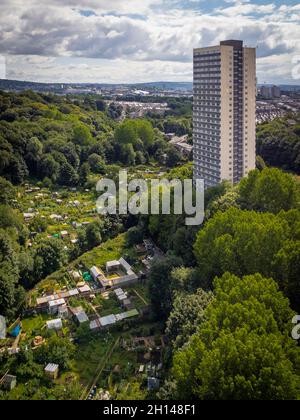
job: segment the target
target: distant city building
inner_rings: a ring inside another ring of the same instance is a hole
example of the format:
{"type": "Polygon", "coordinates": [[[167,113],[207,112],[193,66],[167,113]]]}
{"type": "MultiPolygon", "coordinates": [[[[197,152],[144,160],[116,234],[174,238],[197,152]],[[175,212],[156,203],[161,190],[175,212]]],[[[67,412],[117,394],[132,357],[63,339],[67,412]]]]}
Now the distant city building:
{"type": "Polygon", "coordinates": [[[260,91],[261,95],[264,99],[277,99],[281,97],[281,91],[280,87],[276,86],[262,86],[260,91]]]}
{"type": "Polygon", "coordinates": [[[233,183],[237,183],[251,170],[255,168],[256,154],[255,148],[256,126],[256,48],[245,48],[242,41],[224,41],[218,46],[196,49],[194,51],[194,111],[193,118],[194,134],[194,179],[204,179],[206,188],[217,185],[224,180],[228,180],[233,183]]]}

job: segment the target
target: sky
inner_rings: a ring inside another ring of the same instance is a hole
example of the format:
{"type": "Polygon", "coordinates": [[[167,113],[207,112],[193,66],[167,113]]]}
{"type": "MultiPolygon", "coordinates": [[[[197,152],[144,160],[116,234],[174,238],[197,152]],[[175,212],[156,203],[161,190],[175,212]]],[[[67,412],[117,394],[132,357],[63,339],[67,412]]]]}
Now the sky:
{"type": "Polygon", "coordinates": [[[6,78],[11,79],[44,82],[75,83],[133,83],[159,81],[192,81],[192,58],[193,48],[214,45],[225,39],[242,39],[247,46],[257,47],[257,70],[259,83],[275,83],[300,84],[300,2],[291,0],[283,2],[274,0],[115,0],[0,0],[0,77],[6,72],[6,78]]]}

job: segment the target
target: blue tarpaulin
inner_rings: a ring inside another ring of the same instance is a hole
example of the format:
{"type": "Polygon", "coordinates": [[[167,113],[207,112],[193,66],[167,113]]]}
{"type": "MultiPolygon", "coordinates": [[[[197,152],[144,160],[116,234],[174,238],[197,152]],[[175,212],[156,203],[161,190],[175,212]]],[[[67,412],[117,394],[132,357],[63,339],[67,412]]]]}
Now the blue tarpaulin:
{"type": "Polygon", "coordinates": [[[10,334],[11,336],[16,338],[17,337],[18,337],[21,331],[21,326],[19,325],[17,325],[12,331],[10,334]]]}

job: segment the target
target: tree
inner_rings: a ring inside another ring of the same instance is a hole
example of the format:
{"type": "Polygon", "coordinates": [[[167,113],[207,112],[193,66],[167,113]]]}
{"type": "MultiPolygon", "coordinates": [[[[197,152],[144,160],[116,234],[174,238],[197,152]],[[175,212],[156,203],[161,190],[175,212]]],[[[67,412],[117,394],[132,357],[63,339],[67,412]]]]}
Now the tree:
{"type": "Polygon", "coordinates": [[[105,162],[103,158],[99,155],[95,153],[94,153],[89,156],[88,161],[89,164],[92,172],[99,174],[104,174],[105,172],[105,162]]]}
{"type": "Polygon", "coordinates": [[[50,239],[46,239],[36,245],[34,249],[34,270],[36,277],[37,281],[46,277],[52,273],[60,269],[67,261],[67,256],[65,251],[63,242],[57,239],[52,238],[50,239]]]}
{"type": "Polygon", "coordinates": [[[18,241],[20,245],[24,245],[28,237],[28,230],[26,226],[22,222],[20,213],[16,210],[8,206],[0,205],[0,229],[6,229],[11,238],[18,241]]]}
{"type": "Polygon", "coordinates": [[[298,174],[300,173],[300,131],[299,116],[294,116],[288,115],[284,118],[276,119],[273,121],[267,123],[261,124],[257,127],[257,143],[256,141],[258,155],[261,156],[268,165],[278,167],[288,171],[292,171],[298,174]],[[289,119],[295,120],[296,124],[291,126],[289,119]]]}
{"type": "Polygon", "coordinates": [[[138,151],[137,150],[136,155],[135,161],[137,165],[141,165],[146,163],[146,159],[145,156],[142,151],[138,151]]]}
{"type": "Polygon", "coordinates": [[[61,185],[73,186],[77,185],[79,177],[78,176],[74,168],[66,161],[61,164],[60,170],[59,181],[61,185]]]}
{"type": "Polygon", "coordinates": [[[14,188],[12,184],[4,178],[0,177],[0,205],[4,204],[5,205],[9,205],[15,198],[16,200],[16,193],[14,188]]]}
{"type": "Polygon", "coordinates": [[[126,401],[124,400],[134,401],[141,400],[145,400],[147,395],[146,391],[141,389],[141,384],[137,381],[135,380],[131,382],[119,392],[116,399],[126,401]]]}
{"type": "Polygon", "coordinates": [[[38,165],[43,153],[43,146],[39,139],[36,137],[32,137],[27,143],[25,160],[30,173],[36,176],[38,168],[38,165]]]}
{"type": "Polygon", "coordinates": [[[93,139],[90,131],[88,127],[82,123],[79,123],[74,127],[73,132],[73,142],[76,144],[83,146],[87,146],[91,144],[93,139]]]}
{"type": "Polygon", "coordinates": [[[193,167],[192,163],[188,163],[186,164],[175,168],[171,170],[170,171],[167,176],[167,177],[169,180],[178,179],[182,181],[187,180],[193,179],[193,167]]]}
{"type": "Polygon", "coordinates": [[[117,142],[121,145],[128,144],[134,145],[137,141],[138,140],[138,136],[135,123],[131,120],[126,120],[120,124],[115,131],[115,138],[117,142]]]}
{"type": "Polygon", "coordinates": [[[258,170],[262,170],[266,168],[267,166],[265,162],[261,156],[257,156],[256,159],[256,167],[258,170]]]}
{"type": "Polygon", "coordinates": [[[173,238],[173,244],[172,248],[176,255],[182,258],[186,266],[195,266],[195,258],[193,252],[193,245],[195,241],[198,228],[192,227],[180,226],[176,231],[173,238]]]}
{"type": "Polygon", "coordinates": [[[79,168],[80,162],[80,161],[76,148],[78,149],[78,146],[76,146],[72,143],[68,142],[70,143],[65,144],[64,142],[59,148],[59,150],[64,156],[70,165],[76,170],[79,168]]]}
{"type": "Polygon", "coordinates": [[[177,350],[187,343],[190,337],[196,332],[198,328],[206,319],[204,314],[207,307],[212,301],[214,295],[210,292],[206,292],[199,288],[194,294],[188,294],[181,292],[177,294],[173,304],[173,308],[168,319],[166,333],[172,345],[172,351],[177,350]]]}
{"type": "Polygon", "coordinates": [[[8,178],[13,184],[17,185],[23,183],[29,174],[27,166],[22,156],[18,154],[11,156],[8,168],[6,170],[6,174],[8,178]]]}
{"type": "Polygon", "coordinates": [[[120,158],[121,162],[125,164],[130,166],[135,164],[135,160],[136,154],[134,151],[133,145],[131,144],[124,144],[121,146],[120,153],[120,158]]]}
{"type": "Polygon", "coordinates": [[[205,314],[207,321],[200,325],[198,332],[192,336],[187,346],[178,352],[174,358],[174,375],[177,382],[177,391],[181,398],[191,398],[217,400],[250,400],[263,399],[272,400],[299,399],[299,349],[294,341],[289,337],[290,331],[290,324],[293,314],[289,307],[289,302],[278,290],[276,283],[270,279],[263,278],[260,274],[239,278],[228,273],[221,278],[215,279],[215,300],[207,307],[205,314]]]}
{"type": "Polygon", "coordinates": [[[153,313],[156,318],[160,320],[166,320],[168,317],[172,307],[172,297],[173,291],[171,287],[171,276],[172,270],[176,267],[182,266],[182,261],[179,257],[170,256],[161,260],[155,261],[152,265],[149,277],[149,290],[151,302],[153,313]]]}
{"type": "Polygon", "coordinates": [[[28,361],[27,363],[23,363],[19,365],[16,372],[17,374],[18,378],[25,380],[37,378],[41,379],[44,375],[43,367],[32,360],[33,361],[28,361]]]}
{"type": "Polygon", "coordinates": [[[273,213],[277,213],[283,210],[287,211],[294,208],[299,208],[300,204],[300,190],[299,185],[295,179],[289,174],[283,172],[276,168],[266,168],[261,171],[257,170],[249,172],[248,177],[242,180],[239,186],[240,201],[243,208],[273,213]]]}
{"type": "Polygon", "coordinates": [[[60,171],[60,165],[51,154],[45,154],[41,159],[39,166],[39,170],[42,178],[49,178],[55,182],[58,179],[60,171]]]}
{"type": "Polygon", "coordinates": [[[207,206],[207,210],[206,214],[207,218],[211,217],[219,211],[225,212],[231,208],[236,207],[234,208],[239,208],[239,195],[237,190],[236,189],[232,189],[228,191],[223,195],[214,200],[207,206]]]}
{"type": "Polygon", "coordinates": [[[85,342],[91,339],[91,332],[89,324],[89,322],[84,322],[84,323],[80,325],[76,331],[76,338],[81,342],[85,342]]]}
{"type": "Polygon", "coordinates": [[[152,125],[149,121],[145,120],[136,120],[135,122],[138,138],[141,139],[144,146],[145,150],[149,150],[152,146],[154,141],[154,131],[152,125]]]}
{"type": "Polygon", "coordinates": [[[217,214],[207,222],[203,229],[198,233],[194,248],[195,254],[198,263],[200,287],[203,281],[211,283],[215,276],[221,275],[227,271],[239,275],[254,274],[258,272],[266,276],[273,276],[273,266],[275,257],[288,239],[296,239],[300,236],[297,227],[299,223],[300,213],[297,211],[283,212],[276,216],[269,213],[256,213],[253,211],[243,211],[233,208],[226,212],[217,214]]]}
{"type": "Polygon", "coordinates": [[[136,226],[129,229],[126,234],[126,238],[128,246],[131,246],[139,244],[143,241],[143,236],[144,232],[141,226],[136,226]]]}
{"type": "Polygon", "coordinates": [[[284,243],[283,246],[275,256],[273,263],[273,275],[277,280],[281,288],[289,298],[293,308],[300,309],[300,283],[299,279],[300,267],[300,241],[293,241],[289,240],[284,243]]]}
{"type": "Polygon", "coordinates": [[[57,364],[63,369],[68,369],[70,365],[70,362],[75,353],[75,347],[68,338],[61,338],[56,335],[52,335],[47,341],[47,342],[36,350],[35,359],[40,363],[44,364],[49,363],[49,359],[53,363],[57,364]]]}
{"type": "Polygon", "coordinates": [[[19,265],[16,250],[17,246],[9,229],[4,230],[0,228],[0,314],[11,319],[19,308],[18,292],[22,293],[21,289],[18,290],[19,272],[19,265]]]}
{"type": "Polygon", "coordinates": [[[16,299],[16,285],[18,281],[18,275],[17,277],[15,271],[12,266],[8,261],[0,262],[0,314],[11,319],[14,315],[17,308],[15,307],[16,299]]]}
{"type": "Polygon", "coordinates": [[[179,152],[172,146],[172,147],[170,146],[167,151],[167,158],[166,163],[168,167],[172,168],[178,165],[178,164],[181,160],[181,156],[179,152]]]}
{"type": "Polygon", "coordinates": [[[91,169],[90,171],[90,166],[86,161],[85,164],[84,162],[80,168],[79,173],[79,181],[80,185],[84,186],[88,181],[90,175],[91,169]]]}
{"type": "Polygon", "coordinates": [[[96,100],[96,104],[97,110],[101,112],[105,112],[107,108],[106,104],[104,100],[96,100]]]}
{"type": "Polygon", "coordinates": [[[115,103],[111,103],[108,108],[107,114],[108,112],[109,117],[115,120],[119,119],[122,115],[123,109],[121,105],[115,103]]]}
{"type": "Polygon", "coordinates": [[[89,250],[90,249],[100,245],[102,241],[101,230],[103,226],[100,222],[95,222],[90,224],[89,224],[86,229],[86,237],[89,250]]]}

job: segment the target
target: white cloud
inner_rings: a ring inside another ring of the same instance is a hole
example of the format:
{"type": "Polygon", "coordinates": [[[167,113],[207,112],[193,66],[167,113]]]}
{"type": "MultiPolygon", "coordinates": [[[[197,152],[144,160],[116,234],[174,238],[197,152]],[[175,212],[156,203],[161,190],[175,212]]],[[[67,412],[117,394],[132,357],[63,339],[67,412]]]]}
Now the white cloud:
{"type": "MultiPolygon", "coordinates": [[[[0,9],[0,54],[8,55],[8,77],[51,80],[55,77],[55,66],[59,66],[59,78],[63,81],[82,78],[98,81],[114,80],[118,82],[150,79],[150,75],[156,80],[192,79],[192,48],[219,43],[222,39],[230,38],[243,39],[247,45],[258,46],[258,61],[259,75],[274,75],[274,62],[278,66],[275,73],[290,80],[286,62],[291,63],[292,56],[300,53],[300,5],[284,5],[277,7],[272,3],[261,5],[256,4],[252,1],[225,1],[223,7],[210,12],[201,12],[192,9],[193,1],[189,1],[189,9],[183,10],[178,2],[173,1],[174,7],[165,8],[172,3],[168,0],[82,0],[65,0],[62,5],[61,0],[25,0],[1,0],[0,9]],[[87,16],[82,15],[83,10],[96,12],[87,16]]],[[[199,0],[195,4],[195,9],[201,4],[199,0]]]]}

